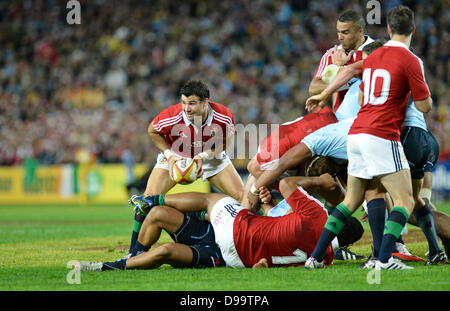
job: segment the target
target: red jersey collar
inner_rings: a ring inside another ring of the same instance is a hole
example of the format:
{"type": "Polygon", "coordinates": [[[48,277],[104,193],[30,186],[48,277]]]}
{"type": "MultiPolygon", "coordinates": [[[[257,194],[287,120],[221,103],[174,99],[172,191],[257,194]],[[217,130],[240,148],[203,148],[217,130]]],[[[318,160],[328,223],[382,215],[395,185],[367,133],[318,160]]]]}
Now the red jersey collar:
{"type": "MultiPolygon", "coordinates": [[[[213,118],[213,111],[211,107],[208,102],[208,108],[207,106],[208,111],[208,115],[206,120],[205,121],[202,125],[202,127],[211,125],[213,118]]],[[[184,111],[182,111],[183,120],[184,120],[186,126],[192,125],[194,128],[195,130],[196,128],[196,126],[189,120],[188,119],[184,111]]]]}

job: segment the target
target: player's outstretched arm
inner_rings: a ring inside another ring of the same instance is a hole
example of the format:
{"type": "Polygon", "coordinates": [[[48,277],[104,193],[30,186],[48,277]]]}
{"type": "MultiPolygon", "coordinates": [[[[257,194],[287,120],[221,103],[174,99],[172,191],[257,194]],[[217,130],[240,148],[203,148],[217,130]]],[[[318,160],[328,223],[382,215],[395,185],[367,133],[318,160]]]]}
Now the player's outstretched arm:
{"type": "Polygon", "coordinates": [[[254,183],[251,190],[248,194],[248,201],[251,209],[254,209],[259,200],[258,196],[261,189],[262,191],[262,187],[267,187],[275,181],[285,171],[291,168],[295,168],[302,163],[311,156],[311,152],[308,147],[304,143],[300,143],[287,151],[280,159],[275,167],[264,171],[264,172],[254,183]]]}
{"type": "Polygon", "coordinates": [[[309,88],[309,96],[311,96],[319,94],[327,87],[327,84],[320,78],[314,78],[311,82],[309,88]]]}
{"type": "Polygon", "coordinates": [[[337,183],[331,175],[326,173],[319,176],[313,177],[298,176],[288,177],[280,181],[280,191],[284,198],[288,198],[299,186],[301,187],[311,194],[312,194],[319,190],[327,191],[331,191],[339,187],[337,183]]]}
{"type": "Polygon", "coordinates": [[[319,110],[325,106],[327,102],[331,95],[344,85],[351,79],[360,75],[361,74],[362,66],[363,61],[359,61],[355,63],[345,67],[341,67],[338,73],[332,81],[326,87],[321,93],[313,96],[307,99],[306,103],[306,107],[309,112],[314,111],[318,106],[319,110]]]}

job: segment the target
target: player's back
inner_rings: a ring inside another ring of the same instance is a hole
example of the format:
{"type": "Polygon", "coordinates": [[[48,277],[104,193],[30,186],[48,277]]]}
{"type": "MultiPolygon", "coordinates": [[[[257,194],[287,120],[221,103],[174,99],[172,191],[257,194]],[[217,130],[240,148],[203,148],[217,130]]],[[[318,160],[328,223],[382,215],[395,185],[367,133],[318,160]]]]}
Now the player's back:
{"type": "Polygon", "coordinates": [[[423,66],[421,60],[410,51],[405,44],[395,41],[390,41],[383,46],[379,48],[372,53],[364,60],[363,67],[363,81],[360,86],[364,94],[363,105],[348,134],[366,133],[386,139],[399,141],[401,129],[405,116],[406,107],[409,97],[410,91],[416,92],[417,100],[423,99],[427,97],[428,88],[425,83],[426,91],[419,80],[424,81],[423,70],[423,66]],[[414,89],[418,85],[421,87],[419,93],[414,89]]]}
{"type": "Polygon", "coordinates": [[[318,113],[308,114],[303,117],[290,122],[285,123],[281,125],[279,129],[280,140],[285,139],[289,142],[290,148],[301,142],[302,139],[311,133],[329,124],[337,122],[337,118],[330,108],[325,107],[318,113]]]}

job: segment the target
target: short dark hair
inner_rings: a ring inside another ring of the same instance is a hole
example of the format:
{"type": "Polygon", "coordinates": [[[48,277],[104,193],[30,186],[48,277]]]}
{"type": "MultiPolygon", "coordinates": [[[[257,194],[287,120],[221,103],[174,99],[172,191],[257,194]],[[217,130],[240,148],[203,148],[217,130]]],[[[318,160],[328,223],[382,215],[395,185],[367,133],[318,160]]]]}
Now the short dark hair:
{"type": "Polygon", "coordinates": [[[334,176],[340,170],[340,166],[330,157],[320,156],[315,156],[308,160],[305,164],[305,169],[304,176],[319,176],[323,174],[328,173],[334,176]]]}
{"type": "Polygon", "coordinates": [[[180,91],[180,95],[184,95],[187,97],[194,95],[198,96],[200,100],[201,101],[202,101],[207,98],[210,98],[210,92],[206,84],[203,82],[199,80],[188,80],[183,86],[180,91]]]}
{"type": "Polygon", "coordinates": [[[383,40],[376,40],[368,44],[363,47],[362,52],[367,54],[368,55],[369,55],[378,48],[384,45],[385,43],[385,41],[383,40]]]}
{"type": "Polygon", "coordinates": [[[346,10],[339,15],[338,20],[340,22],[344,23],[351,22],[359,28],[364,29],[366,24],[364,18],[361,14],[356,11],[352,10],[346,10]]]}
{"type": "Polygon", "coordinates": [[[407,36],[411,34],[414,28],[414,12],[410,8],[406,6],[402,5],[395,7],[388,11],[387,16],[387,23],[390,27],[392,34],[406,35],[407,36]]]}

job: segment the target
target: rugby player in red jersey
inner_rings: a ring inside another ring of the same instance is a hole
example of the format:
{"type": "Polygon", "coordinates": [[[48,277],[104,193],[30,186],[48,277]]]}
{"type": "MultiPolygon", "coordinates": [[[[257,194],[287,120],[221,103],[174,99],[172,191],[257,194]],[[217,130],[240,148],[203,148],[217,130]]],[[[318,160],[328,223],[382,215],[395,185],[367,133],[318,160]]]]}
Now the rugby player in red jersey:
{"type": "MultiPolygon", "coordinates": [[[[362,60],[362,50],[364,46],[374,41],[373,39],[364,34],[365,23],[364,18],[360,13],[352,10],[348,10],[341,13],[338,18],[336,28],[340,45],[329,49],[322,57],[319,66],[314,75],[309,88],[309,95],[312,96],[320,93],[328,86],[322,79],[327,67],[333,64],[339,66],[349,65],[362,60]]],[[[333,111],[336,112],[344,98],[348,88],[342,88],[338,90],[336,98],[333,104],[333,111]]]]}
{"type": "Polygon", "coordinates": [[[423,65],[421,60],[408,49],[414,32],[414,13],[406,6],[399,6],[389,10],[387,18],[387,29],[391,40],[368,56],[364,61],[360,96],[362,107],[350,130],[347,142],[348,166],[347,192],[344,201],[333,210],[322,232],[321,237],[312,255],[304,265],[308,268],[320,268],[324,266],[323,261],[327,247],[355,210],[364,201],[364,193],[373,183],[380,182],[391,196],[394,206],[386,222],[378,259],[375,264],[375,269],[413,269],[393,259],[392,254],[396,241],[414,208],[414,204],[409,166],[400,141],[400,133],[405,116],[406,106],[411,92],[417,109],[423,112],[431,111],[432,101],[428,87],[425,81],[423,65]]]}

